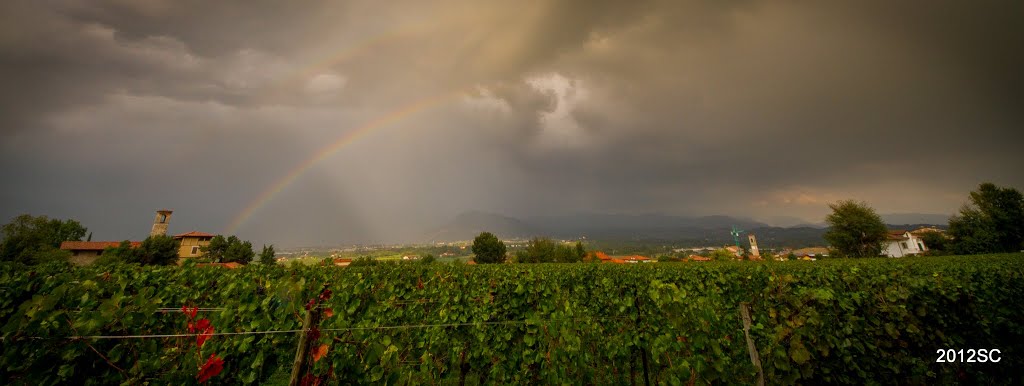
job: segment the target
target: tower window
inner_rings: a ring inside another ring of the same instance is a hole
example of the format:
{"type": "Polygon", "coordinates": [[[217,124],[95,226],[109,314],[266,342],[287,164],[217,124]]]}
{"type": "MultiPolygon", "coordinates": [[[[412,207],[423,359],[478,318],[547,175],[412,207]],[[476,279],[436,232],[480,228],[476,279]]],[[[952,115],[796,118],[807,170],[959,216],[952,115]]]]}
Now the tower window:
{"type": "Polygon", "coordinates": [[[164,214],[160,214],[160,218],[159,222],[162,223],[166,222],[166,215],[164,214]]]}

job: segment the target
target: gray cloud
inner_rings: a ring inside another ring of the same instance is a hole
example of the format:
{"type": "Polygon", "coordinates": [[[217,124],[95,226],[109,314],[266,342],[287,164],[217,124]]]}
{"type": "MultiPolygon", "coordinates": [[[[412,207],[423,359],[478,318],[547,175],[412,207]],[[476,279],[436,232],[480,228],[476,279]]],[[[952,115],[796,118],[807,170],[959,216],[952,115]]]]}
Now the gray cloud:
{"type": "Polygon", "coordinates": [[[1024,32],[1018,21],[1023,5],[1004,2],[860,2],[848,4],[800,4],[793,2],[563,1],[535,3],[423,2],[192,2],[144,1],[5,2],[0,8],[0,153],[4,218],[25,212],[80,218],[102,238],[144,237],[151,210],[167,206],[177,210],[171,229],[221,232],[262,194],[329,144],[361,132],[257,208],[236,231],[245,238],[287,244],[408,238],[465,210],[489,210],[515,216],[575,212],[729,214],[763,218],[797,216],[817,222],[832,199],[864,198],[883,212],[952,212],[981,180],[1022,188],[1024,177],[1015,166],[1023,163],[1020,100],[1024,100],[1024,32]]]}

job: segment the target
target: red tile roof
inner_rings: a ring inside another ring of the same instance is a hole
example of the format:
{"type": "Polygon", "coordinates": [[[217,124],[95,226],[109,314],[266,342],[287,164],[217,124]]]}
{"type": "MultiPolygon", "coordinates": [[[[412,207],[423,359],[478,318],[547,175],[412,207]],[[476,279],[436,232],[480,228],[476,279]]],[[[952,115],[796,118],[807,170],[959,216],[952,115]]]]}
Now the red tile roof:
{"type": "Polygon", "coordinates": [[[618,257],[624,260],[635,261],[646,261],[651,260],[653,259],[644,256],[638,255],[628,255],[630,256],[626,256],[618,257]]]}
{"type": "MultiPolygon", "coordinates": [[[[118,241],[65,241],[60,244],[60,249],[65,250],[103,250],[109,247],[117,247],[122,243],[118,241]]],[[[131,247],[139,247],[142,242],[135,241],[131,241],[131,247]]]]}
{"type": "Polygon", "coordinates": [[[890,230],[888,233],[888,239],[891,240],[906,240],[905,234],[908,232],[905,230],[890,230]]]}
{"type": "Polygon", "coordinates": [[[707,257],[696,255],[690,255],[687,260],[694,261],[712,261],[713,259],[709,257],[707,257]]]}
{"type": "Polygon", "coordinates": [[[593,252],[588,252],[588,256],[587,261],[593,261],[596,257],[600,262],[605,263],[612,262],[613,258],[605,253],[600,251],[593,252]]]}
{"type": "Polygon", "coordinates": [[[195,265],[198,267],[209,266],[222,267],[230,269],[234,269],[242,267],[242,265],[236,262],[229,262],[227,263],[202,263],[195,265]]]}
{"type": "Polygon", "coordinates": [[[201,232],[193,231],[185,233],[174,236],[175,239],[187,237],[213,237],[217,236],[212,234],[201,232]]]}

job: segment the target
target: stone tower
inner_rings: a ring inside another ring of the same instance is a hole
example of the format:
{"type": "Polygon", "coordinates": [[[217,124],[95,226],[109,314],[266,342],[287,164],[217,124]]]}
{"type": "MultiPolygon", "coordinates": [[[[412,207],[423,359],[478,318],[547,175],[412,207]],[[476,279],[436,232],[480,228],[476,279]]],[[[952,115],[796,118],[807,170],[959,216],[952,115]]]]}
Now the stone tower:
{"type": "Polygon", "coordinates": [[[756,238],[754,234],[748,234],[748,238],[750,246],[750,251],[751,255],[755,257],[759,257],[759,250],[757,245],[756,238]]]}
{"type": "Polygon", "coordinates": [[[173,211],[165,209],[161,209],[163,210],[158,210],[149,236],[163,235],[167,235],[168,223],[173,211]]]}

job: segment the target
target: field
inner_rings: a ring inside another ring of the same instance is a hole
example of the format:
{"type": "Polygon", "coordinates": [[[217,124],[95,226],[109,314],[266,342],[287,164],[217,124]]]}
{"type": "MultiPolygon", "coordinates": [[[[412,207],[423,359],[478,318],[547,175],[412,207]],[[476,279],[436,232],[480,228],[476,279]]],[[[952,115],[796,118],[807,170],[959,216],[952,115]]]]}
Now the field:
{"type": "Polygon", "coordinates": [[[689,384],[754,384],[760,375],[751,360],[740,314],[741,303],[749,306],[752,322],[749,332],[767,384],[902,384],[975,383],[1019,384],[1024,381],[1024,307],[1024,254],[790,262],[677,263],[633,265],[564,264],[473,266],[458,264],[391,264],[362,268],[313,266],[273,267],[251,266],[235,270],[212,267],[97,267],[79,268],[0,266],[0,323],[3,335],[0,382],[11,384],[190,384],[202,377],[219,384],[287,384],[306,321],[315,328],[307,335],[309,353],[300,376],[327,384],[689,384]],[[939,349],[1000,349],[998,363],[936,363],[939,349]]]}

